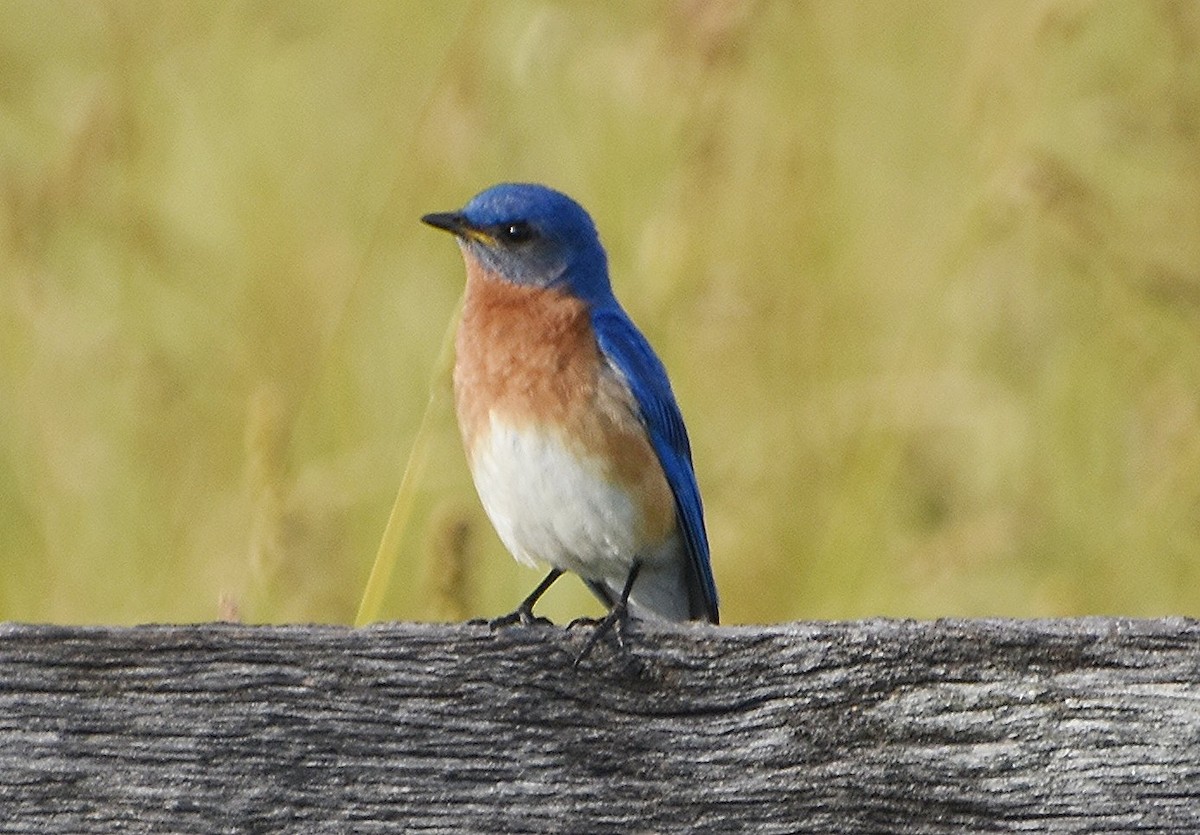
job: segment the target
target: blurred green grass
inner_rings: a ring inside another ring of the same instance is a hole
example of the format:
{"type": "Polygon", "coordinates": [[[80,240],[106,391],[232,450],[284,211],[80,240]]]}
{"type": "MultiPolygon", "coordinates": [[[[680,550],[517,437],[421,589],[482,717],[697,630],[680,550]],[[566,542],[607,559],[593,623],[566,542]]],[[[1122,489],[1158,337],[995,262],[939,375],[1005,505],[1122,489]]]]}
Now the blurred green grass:
{"type": "MultiPolygon", "coordinates": [[[[1200,6],[1173,2],[805,3],[681,0],[616,7],[530,1],[501,4],[6,3],[0,50],[0,619],[119,622],[237,619],[351,621],[424,406],[439,340],[463,281],[456,249],[415,222],[422,212],[455,207],[493,181],[530,178],[568,190],[594,213],[610,252],[617,292],[664,357],[690,425],[727,621],[876,615],[1200,614],[1200,6]]],[[[538,578],[506,557],[475,503],[446,398],[437,399],[431,461],[385,608],[389,618],[446,618],[507,612],[538,578]]],[[[579,584],[560,584],[546,602],[556,620],[597,610],[579,584]]]]}

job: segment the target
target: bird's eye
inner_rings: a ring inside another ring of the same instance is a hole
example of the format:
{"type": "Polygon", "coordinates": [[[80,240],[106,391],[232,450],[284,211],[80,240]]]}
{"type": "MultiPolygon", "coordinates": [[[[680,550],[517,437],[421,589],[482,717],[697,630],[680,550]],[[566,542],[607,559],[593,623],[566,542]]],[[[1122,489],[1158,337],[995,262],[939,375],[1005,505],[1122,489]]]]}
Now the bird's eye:
{"type": "Polygon", "coordinates": [[[530,240],[534,235],[532,227],[528,223],[522,222],[515,222],[501,225],[498,232],[498,237],[507,244],[519,244],[530,240]]]}

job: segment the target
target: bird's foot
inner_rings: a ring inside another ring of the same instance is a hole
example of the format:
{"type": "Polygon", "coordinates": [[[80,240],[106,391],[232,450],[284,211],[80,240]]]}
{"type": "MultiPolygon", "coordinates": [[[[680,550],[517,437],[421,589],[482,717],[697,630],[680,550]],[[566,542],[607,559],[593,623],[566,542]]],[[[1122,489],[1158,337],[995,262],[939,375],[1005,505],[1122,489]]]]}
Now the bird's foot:
{"type": "Polygon", "coordinates": [[[536,625],[541,626],[552,626],[553,622],[546,618],[534,615],[532,611],[533,606],[545,592],[563,573],[563,569],[553,568],[529,596],[525,598],[515,611],[506,615],[484,622],[493,630],[517,624],[524,626],[536,625]]]}
{"type": "Polygon", "coordinates": [[[610,630],[616,637],[618,645],[623,649],[625,648],[624,633],[630,619],[626,602],[622,599],[612,608],[606,616],[598,621],[586,618],[580,618],[573,621],[571,625],[582,622],[590,622],[595,623],[595,627],[572,665],[578,667],[581,663],[590,653],[594,647],[610,630]]]}
{"type": "Polygon", "coordinates": [[[565,627],[568,631],[578,627],[590,626],[597,627],[600,625],[602,619],[585,616],[581,616],[570,621],[565,627]]]}
{"type": "Polygon", "coordinates": [[[493,630],[515,625],[528,626],[552,626],[553,622],[547,618],[539,616],[533,614],[531,607],[521,606],[514,611],[486,622],[489,627],[493,630]]]}
{"type": "Polygon", "coordinates": [[[632,589],[642,567],[640,561],[635,560],[632,565],[628,574],[621,594],[606,616],[598,623],[575,660],[573,666],[577,667],[587,656],[598,641],[609,631],[614,629],[618,644],[623,651],[625,647],[623,636],[629,620],[628,604],[632,589]]]}

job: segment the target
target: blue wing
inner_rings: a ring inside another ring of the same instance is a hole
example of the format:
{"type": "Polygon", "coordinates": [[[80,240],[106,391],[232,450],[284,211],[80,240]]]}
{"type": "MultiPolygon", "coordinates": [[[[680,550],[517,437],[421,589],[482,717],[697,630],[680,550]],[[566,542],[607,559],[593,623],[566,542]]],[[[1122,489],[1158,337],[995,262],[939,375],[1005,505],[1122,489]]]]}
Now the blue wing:
{"type": "Polygon", "coordinates": [[[623,374],[639,407],[653,446],[673,493],[685,547],[689,560],[689,596],[692,601],[693,616],[718,623],[718,598],[712,573],[701,500],[693,468],[689,439],[663,365],[645,338],[622,310],[615,305],[593,308],[592,322],[601,351],[623,374]]]}

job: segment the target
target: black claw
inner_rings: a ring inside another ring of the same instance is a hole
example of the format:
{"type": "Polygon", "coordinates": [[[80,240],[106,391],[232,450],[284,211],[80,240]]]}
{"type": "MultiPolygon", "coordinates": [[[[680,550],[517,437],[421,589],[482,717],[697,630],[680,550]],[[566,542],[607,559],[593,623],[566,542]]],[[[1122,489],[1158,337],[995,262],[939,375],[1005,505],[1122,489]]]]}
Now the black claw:
{"type": "Polygon", "coordinates": [[[589,654],[602,637],[608,632],[615,629],[619,645],[624,649],[624,643],[621,637],[624,628],[624,624],[628,617],[627,607],[621,603],[617,603],[610,611],[608,615],[597,623],[595,628],[574,661],[573,666],[578,667],[589,654]]]}
{"type": "Polygon", "coordinates": [[[598,627],[601,622],[601,619],[583,616],[574,619],[568,623],[565,627],[568,631],[577,627],[588,626],[598,627]]]}
{"type": "Polygon", "coordinates": [[[631,569],[620,597],[603,619],[599,621],[572,665],[576,668],[588,655],[599,640],[609,631],[615,628],[615,632],[619,646],[624,650],[625,644],[622,636],[629,618],[628,607],[628,600],[641,567],[640,562],[635,562],[631,569]]]}
{"type": "Polygon", "coordinates": [[[490,628],[494,630],[518,624],[527,624],[532,617],[531,611],[521,608],[518,609],[508,614],[492,619],[488,624],[490,628]]]}
{"type": "Polygon", "coordinates": [[[549,619],[541,616],[534,615],[530,607],[523,605],[513,612],[485,622],[493,630],[515,625],[528,626],[552,626],[553,622],[549,619]]]}

